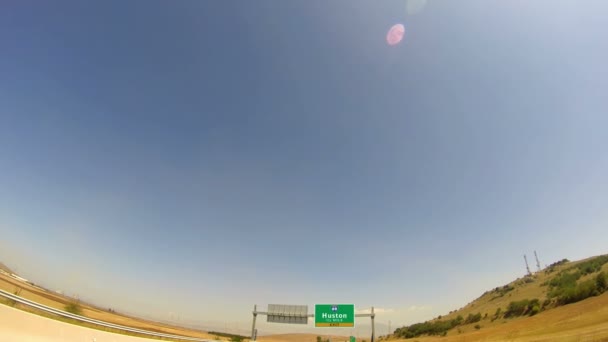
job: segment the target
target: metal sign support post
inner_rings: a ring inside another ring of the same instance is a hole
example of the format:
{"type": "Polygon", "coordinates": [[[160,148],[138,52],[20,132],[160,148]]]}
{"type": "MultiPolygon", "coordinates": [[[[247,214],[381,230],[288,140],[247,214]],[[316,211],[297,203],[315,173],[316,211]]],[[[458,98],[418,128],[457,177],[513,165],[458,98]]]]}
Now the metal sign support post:
{"type": "Polygon", "coordinates": [[[256,339],[255,328],[257,313],[257,305],[254,305],[253,316],[253,320],[251,336],[251,341],[255,341],[256,339]]]}
{"type": "Polygon", "coordinates": [[[375,317],[374,308],[372,305],[371,309],[371,313],[367,314],[355,314],[355,317],[370,317],[371,319],[372,331],[371,342],[374,342],[375,338],[375,317]]]}

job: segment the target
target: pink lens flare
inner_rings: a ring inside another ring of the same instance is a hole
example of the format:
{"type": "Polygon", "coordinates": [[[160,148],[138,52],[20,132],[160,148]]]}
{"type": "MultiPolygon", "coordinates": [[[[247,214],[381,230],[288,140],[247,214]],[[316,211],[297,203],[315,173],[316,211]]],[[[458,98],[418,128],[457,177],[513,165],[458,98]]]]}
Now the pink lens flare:
{"type": "Polygon", "coordinates": [[[405,33],[405,29],[403,24],[395,24],[395,25],[391,27],[387,34],[386,39],[388,44],[391,45],[395,45],[402,41],[403,38],[405,33]]]}

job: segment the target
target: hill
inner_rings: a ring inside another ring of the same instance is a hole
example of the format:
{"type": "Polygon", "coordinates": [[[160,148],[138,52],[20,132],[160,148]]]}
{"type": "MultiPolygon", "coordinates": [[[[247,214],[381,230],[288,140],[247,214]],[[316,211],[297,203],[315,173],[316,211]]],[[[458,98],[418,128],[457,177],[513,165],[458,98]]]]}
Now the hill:
{"type": "Polygon", "coordinates": [[[429,321],[396,329],[391,338],[410,338],[424,336],[447,336],[464,334],[496,327],[517,321],[524,320],[542,313],[544,317],[552,317],[549,312],[558,308],[567,312],[570,304],[586,300],[591,301],[608,300],[607,272],[608,274],[608,255],[602,255],[574,262],[565,259],[555,263],[536,273],[516,280],[488,291],[475,300],[464,307],[429,321]]]}
{"type": "Polygon", "coordinates": [[[532,317],[508,320],[497,324],[487,324],[483,320],[479,324],[483,327],[479,330],[472,329],[459,333],[457,329],[448,332],[446,336],[428,336],[411,339],[391,339],[391,342],[458,342],[465,341],[469,342],[486,341],[541,342],[568,342],[572,341],[603,342],[608,342],[608,292],[601,295],[571,304],[544,311],[532,317]]]}
{"type": "Polygon", "coordinates": [[[0,262],[0,270],[2,270],[10,274],[11,274],[15,273],[9,268],[7,266],[0,262]]]}

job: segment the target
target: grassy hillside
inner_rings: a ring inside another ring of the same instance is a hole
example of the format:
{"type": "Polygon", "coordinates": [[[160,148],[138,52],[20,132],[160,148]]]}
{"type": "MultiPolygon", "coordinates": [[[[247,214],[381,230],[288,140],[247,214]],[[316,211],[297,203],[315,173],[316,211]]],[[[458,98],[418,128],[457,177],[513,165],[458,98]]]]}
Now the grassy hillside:
{"type": "Polygon", "coordinates": [[[606,276],[608,272],[608,255],[604,255],[573,262],[564,259],[532,275],[517,279],[511,283],[500,286],[486,292],[480,297],[464,307],[429,321],[412,325],[395,330],[393,337],[402,338],[409,338],[430,335],[442,336],[472,332],[497,326],[516,320],[520,320],[547,311],[581,301],[585,299],[598,296],[607,291],[606,276]]]}
{"type": "Polygon", "coordinates": [[[391,340],[390,342],[477,342],[499,341],[520,342],[608,342],[608,292],[598,296],[575,303],[558,307],[550,310],[546,310],[532,317],[508,320],[504,323],[486,325],[483,321],[479,324],[483,327],[479,330],[466,331],[459,333],[456,328],[448,332],[446,336],[427,336],[410,339],[391,340]]]}

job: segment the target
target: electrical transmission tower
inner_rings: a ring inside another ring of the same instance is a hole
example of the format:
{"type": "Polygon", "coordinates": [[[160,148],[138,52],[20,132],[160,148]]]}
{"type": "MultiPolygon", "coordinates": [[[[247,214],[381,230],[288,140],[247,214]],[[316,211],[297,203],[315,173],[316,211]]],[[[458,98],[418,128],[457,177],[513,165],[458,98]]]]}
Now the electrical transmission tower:
{"type": "Polygon", "coordinates": [[[540,262],[539,261],[536,251],[534,251],[535,259],[536,259],[537,269],[539,273],[541,270],[540,262]]]}
{"type": "Polygon", "coordinates": [[[527,274],[530,275],[531,275],[531,273],[528,262],[527,257],[524,253],[524,258],[526,266],[527,274]]]}

